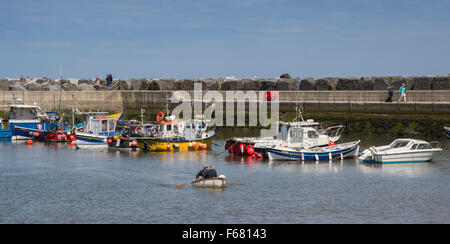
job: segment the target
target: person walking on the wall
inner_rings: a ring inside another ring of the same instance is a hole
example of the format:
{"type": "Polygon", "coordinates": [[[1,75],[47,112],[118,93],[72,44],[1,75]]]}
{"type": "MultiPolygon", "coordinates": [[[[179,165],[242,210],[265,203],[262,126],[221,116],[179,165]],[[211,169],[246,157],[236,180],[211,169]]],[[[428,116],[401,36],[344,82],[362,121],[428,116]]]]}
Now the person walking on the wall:
{"type": "Polygon", "coordinates": [[[406,101],[406,85],[404,84],[403,83],[399,90],[399,93],[400,97],[398,101],[399,103],[403,97],[405,103],[406,101]]]}
{"type": "Polygon", "coordinates": [[[384,101],[387,102],[392,102],[392,99],[394,87],[392,82],[390,82],[388,86],[388,96],[386,100],[384,101]]]}
{"type": "Polygon", "coordinates": [[[107,83],[107,86],[110,87],[112,83],[113,79],[111,74],[108,74],[106,79],[107,83]]]}

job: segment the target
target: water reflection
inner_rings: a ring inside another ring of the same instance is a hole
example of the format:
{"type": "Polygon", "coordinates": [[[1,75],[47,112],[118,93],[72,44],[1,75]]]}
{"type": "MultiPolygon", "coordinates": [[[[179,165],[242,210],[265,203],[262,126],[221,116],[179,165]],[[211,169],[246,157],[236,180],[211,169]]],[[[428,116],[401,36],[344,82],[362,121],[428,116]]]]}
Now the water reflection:
{"type": "Polygon", "coordinates": [[[361,172],[366,173],[379,173],[395,175],[402,176],[408,176],[410,177],[430,174],[433,170],[436,163],[431,162],[423,163],[412,163],[392,164],[388,164],[366,163],[358,162],[356,165],[361,172]]]}

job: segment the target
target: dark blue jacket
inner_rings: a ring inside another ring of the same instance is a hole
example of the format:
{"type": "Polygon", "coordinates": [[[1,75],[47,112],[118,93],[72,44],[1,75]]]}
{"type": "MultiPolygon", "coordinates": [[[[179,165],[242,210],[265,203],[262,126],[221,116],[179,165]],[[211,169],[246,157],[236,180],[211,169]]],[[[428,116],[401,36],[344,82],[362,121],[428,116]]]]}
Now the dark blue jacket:
{"type": "Polygon", "coordinates": [[[204,178],[207,179],[217,177],[217,171],[214,169],[209,169],[209,171],[208,169],[204,178]]]}
{"type": "Polygon", "coordinates": [[[205,178],[206,173],[207,171],[203,169],[201,170],[200,170],[196,176],[196,178],[199,178],[200,176],[204,178],[205,178]]]}

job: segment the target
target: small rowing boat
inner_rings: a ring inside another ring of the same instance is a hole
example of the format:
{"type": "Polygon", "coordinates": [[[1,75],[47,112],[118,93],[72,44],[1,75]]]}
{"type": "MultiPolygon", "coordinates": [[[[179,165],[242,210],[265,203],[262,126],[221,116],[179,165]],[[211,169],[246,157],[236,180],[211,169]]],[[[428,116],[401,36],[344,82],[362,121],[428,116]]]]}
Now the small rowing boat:
{"type": "Polygon", "coordinates": [[[222,175],[217,178],[211,179],[202,179],[193,183],[194,186],[202,188],[222,188],[226,187],[227,184],[225,176],[222,175]]]}
{"type": "Polygon", "coordinates": [[[444,129],[448,138],[450,138],[450,127],[444,127],[444,129]]]}

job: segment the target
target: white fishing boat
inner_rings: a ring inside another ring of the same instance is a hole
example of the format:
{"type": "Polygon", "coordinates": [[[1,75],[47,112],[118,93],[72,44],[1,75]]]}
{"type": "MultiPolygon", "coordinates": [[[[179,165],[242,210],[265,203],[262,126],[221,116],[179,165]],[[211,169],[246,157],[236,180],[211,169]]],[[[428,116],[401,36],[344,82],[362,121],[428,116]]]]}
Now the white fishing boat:
{"type": "Polygon", "coordinates": [[[448,138],[450,138],[450,127],[444,127],[444,129],[448,138]]]}
{"type": "Polygon", "coordinates": [[[115,128],[118,120],[117,116],[105,116],[105,112],[91,112],[82,114],[85,116],[83,131],[75,131],[76,137],[76,147],[79,149],[108,149],[108,137],[111,136],[117,135],[115,128]]]}
{"type": "Polygon", "coordinates": [[[436,152],[443,151],[440,147],[439,142],[432,142],[430,143],[422,140],[410,139],[396,139],[391,144],[377,147],[373,146],[363,151],[359,158],[361,161],[368,163],[379,163],[383,164],[402,163],[420,163],[427,162],[431,161],[436,152]]]}
{"type": "Polygon", "coordinates": [[[329,146],[321,147],[299,148],[295,148],[283,146],[275,146],[271,148],[268,148],[268,156],[270,160],[288,160],[301,161],[312,160],[316,161],[325,160],[342,160],[346,158],[356,158],[359,152],[359,147],[360,141],[355,141],[329,146]]]}
{"type": "Polygon", "coordinates": [[[219,177],[212,179],[202,179],[193,183],[193,186],[203,188],[223,188],[227,186],[226,178],[223,176],[224,177],[219,176],[219,177]]]}
{"type": "Polygon", "coordinates": [[[315,122],[311,119],[306,121],[296,122],[281,122],[277,123],[278,130],[276,137],[244,138],[232,138],[227,141],[225,147],[231,154],[247,155],[251,156],[255,152],[263,157],[267,156],[268,149],[277,146],[299,148],[318,147],[332,145],[340,139],[343,127],[342,125],[330,127],[324,130],[317,130],[319,123],[315,122]]]}

